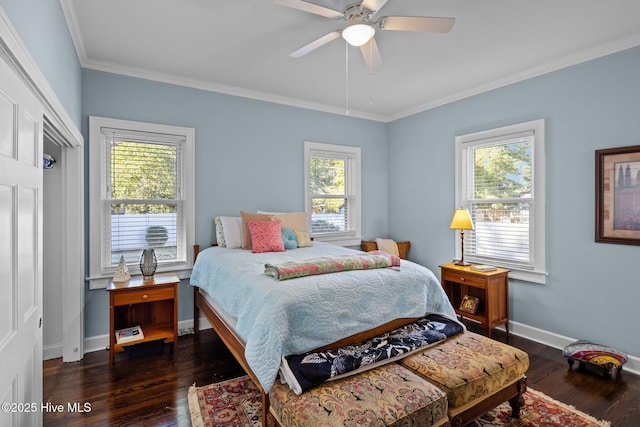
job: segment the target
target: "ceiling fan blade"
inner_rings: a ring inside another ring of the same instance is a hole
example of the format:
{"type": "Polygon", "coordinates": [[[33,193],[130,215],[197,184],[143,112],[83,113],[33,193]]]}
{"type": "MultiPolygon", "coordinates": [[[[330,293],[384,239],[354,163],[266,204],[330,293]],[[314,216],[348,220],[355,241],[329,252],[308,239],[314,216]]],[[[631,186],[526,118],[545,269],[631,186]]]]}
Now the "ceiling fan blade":
{"type": "Polygon", "coordinates": [[[288,55],[293,58],[299,58],[324,45],[341,36],[339,31],[334,31],[321,37],[297,50],[288,55]]]}
{"type": "Polygon", "coordinates": [[[288,7],[323,16],[329,18],[341,18],[343,15],[343,13],[326,7],[321,6],[301,0],[274,0],[274,3],[279,5],[288,7]]]}
{"type": "Polygon", "coordinates": [[[377,23],[382,30],[404,31],[425,32],[433,32],[446,33],[450,31],[454,24],[456,18],[432,17],[419,17],[397,16],[381,17],[377,22],[377,23]]]}
{"type": "Polygon", "coordinates": [[[364,0],[361,4],[361,6],[368,10],[373,12],[374,14],[380,10],[387,2],[389,0],[364,0]]]}
{"type": "Polygon", "coordinates": [[[382,64],[381,56],[374,36],[370,41],[360,47],[361,52],[364,60],[368,68],[372,69],[382,64]]]}

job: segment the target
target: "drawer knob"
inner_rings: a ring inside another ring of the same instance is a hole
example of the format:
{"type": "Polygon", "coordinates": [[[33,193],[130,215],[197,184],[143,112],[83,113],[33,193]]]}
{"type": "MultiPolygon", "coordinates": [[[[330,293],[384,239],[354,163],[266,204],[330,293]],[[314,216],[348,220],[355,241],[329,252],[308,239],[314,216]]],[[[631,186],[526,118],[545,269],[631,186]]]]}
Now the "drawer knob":
{"type": "Polygon", "coordinates": [[[462,277],[461,276],[460,281],[465,281],[465,279],[466,278],[462,277]]]}
{"type": "Polygon", "coordinates": [[[146,294],[142,296],[142,299],[147,299],[148,297],[148,295],[146,294]]]}

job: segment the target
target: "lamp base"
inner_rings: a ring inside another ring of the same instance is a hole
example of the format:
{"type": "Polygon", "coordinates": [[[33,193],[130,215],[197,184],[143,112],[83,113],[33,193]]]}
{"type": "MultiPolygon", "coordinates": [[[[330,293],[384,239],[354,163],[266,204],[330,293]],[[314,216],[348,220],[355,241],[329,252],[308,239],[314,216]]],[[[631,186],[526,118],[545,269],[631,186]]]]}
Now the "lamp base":
{"type": "Polygon", "coordinates": [[[456,262],[453,264],[460,266],[469,266],[472,264],[468,262],[463,260],[461,260],[456,262]]]}

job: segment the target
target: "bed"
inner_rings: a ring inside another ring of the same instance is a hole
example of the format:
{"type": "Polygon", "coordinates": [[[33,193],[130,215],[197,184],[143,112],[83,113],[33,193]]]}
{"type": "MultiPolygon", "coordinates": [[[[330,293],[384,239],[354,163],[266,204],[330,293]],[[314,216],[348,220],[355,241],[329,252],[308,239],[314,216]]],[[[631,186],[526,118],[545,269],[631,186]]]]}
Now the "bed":
{"type": "MultiPolygon", "coordinates": [[[[197,255],[190,282],[194,287],[194,319],[199,319],[202,312],[217,333],[261,391],[263,402],[263,421],[268,405],[268,392],[276,379],[283,356],[303,353],[313,350],[334,348],[364,340],[415,321],[428,313],[439,313],[455,318],[455,312],[437,279],[431,271],[410,261],[402,260],[400,269],[384,268],[315,275],[287,280],[278,280],[265,274],[265,264],[331,257],[347,256],[363,252],[315,241],[312,246],[279,252],[253,253],[247,250],[211,247],[201,251],[195,248],[197,255]]],[[[198,321],[193,323],[197,333],[198,321]]]]}

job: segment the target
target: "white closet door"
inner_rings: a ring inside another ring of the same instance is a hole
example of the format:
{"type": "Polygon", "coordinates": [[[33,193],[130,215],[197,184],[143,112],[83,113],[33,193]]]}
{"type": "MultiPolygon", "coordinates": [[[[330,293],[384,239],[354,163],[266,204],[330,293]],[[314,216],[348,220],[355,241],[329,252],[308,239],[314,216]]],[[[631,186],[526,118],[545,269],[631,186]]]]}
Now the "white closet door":
{"type": "Polygon", "coordinates": [[[42,145],[43,111],[41,104],[26,85],[0,57],[0,401],[5,405],[0,412],[0,426],[42,426],[41,402],[42,398],[42,319],[42,189],[43,185],[42,164],[42,145]]]}

